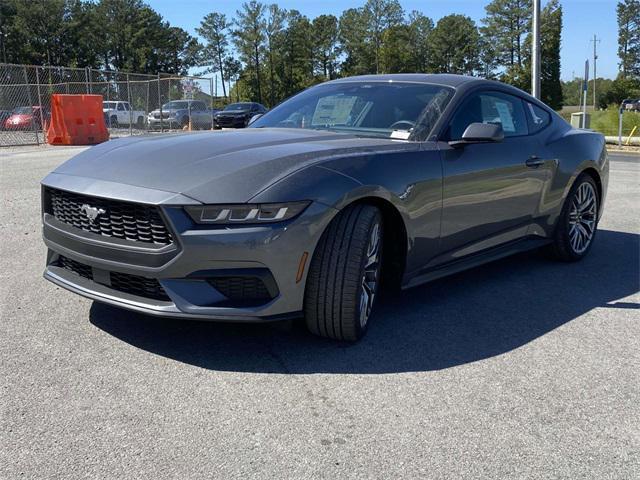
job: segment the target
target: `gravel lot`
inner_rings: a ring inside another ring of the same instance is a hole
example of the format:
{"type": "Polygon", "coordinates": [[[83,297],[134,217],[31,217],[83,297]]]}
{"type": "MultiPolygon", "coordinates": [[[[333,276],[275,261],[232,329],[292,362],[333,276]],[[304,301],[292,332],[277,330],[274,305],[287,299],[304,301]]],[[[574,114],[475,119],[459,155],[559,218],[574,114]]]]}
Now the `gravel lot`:
{"type": "Polygon", "coordinates": [[[556,264],[535,253],[520,255],[406,292],[381,303],[366,340],[352,347],[313,338],[296,325],[236,326],[149,318],[94,303],[58,288],[41,279],[45,250],[40,237],[39,179],[79,149],[26,147],[0,150],[0,276],[0,479],[42,478],[332,478],[640,478],[640,156],[614,156],[605,214],[591,255],[580,264],[556,264]]]}

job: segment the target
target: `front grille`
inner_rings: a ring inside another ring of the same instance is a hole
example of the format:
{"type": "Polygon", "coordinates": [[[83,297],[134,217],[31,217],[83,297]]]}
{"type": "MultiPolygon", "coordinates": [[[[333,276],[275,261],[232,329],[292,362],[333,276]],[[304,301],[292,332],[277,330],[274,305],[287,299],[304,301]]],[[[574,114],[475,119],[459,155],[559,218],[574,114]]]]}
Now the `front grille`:
{"type": "Polygon", "coordinates": [[[126,293],[147,298],[165,301],[170,301],[170,299],[161,285],[157,280],[139,276],[115,272],[110,272],[111,288],[126,293]]]}
{"type": "Polygon", "coordinates": [[[57,263],[58,266],[74,273],[86,279],[93,280],[92,268],[89,266],[63,256],[60,256],[57,263]]]}
{"type": "Polygon", "coordinates": [[[208,280],[210,284],[231,301],[250,302],[267,301],[273,298],[269,292],[264,282],[259,277],[249,276],[226,276],[222,277],[215,277],[208,280]]]}
{"type": "Polygon", "coordinates": [[[109,237],[162,245],[170,245],[173,241],[172,236],[165,224],[157,207],[104,199],[82,195],[54,189],[47,189],[50,205],[50,213],[59,221],[85,231],[109,237]],[[105,211],[92,222],[83,210],[83,205],[105,211]]]}
{"type": "MultiPolygon", "coordinates": [[[[126,293],[142,297],[164,301],[170,301],[170,299],[161,285],[158,280],[135,275],[128,274],[117,272],[110,272],[110,288],[126,293]]],[[[92,267],[60,255],[57,260],[56,265],[89,280],[93,280],[93,272],[92,267]]]]}

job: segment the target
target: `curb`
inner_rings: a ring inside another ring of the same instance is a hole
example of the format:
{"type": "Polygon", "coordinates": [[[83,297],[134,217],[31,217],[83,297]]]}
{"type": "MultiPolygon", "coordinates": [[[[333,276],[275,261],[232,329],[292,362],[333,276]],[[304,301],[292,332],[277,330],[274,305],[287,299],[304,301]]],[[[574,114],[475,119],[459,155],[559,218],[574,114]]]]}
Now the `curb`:
{"type": "Polygon", "coordinates": [[[632,155],[632,156],[636,156],[640,157],[640,151],[634,150],[627,150],[611,149],[607,149],[608,153],[632,155]]]}

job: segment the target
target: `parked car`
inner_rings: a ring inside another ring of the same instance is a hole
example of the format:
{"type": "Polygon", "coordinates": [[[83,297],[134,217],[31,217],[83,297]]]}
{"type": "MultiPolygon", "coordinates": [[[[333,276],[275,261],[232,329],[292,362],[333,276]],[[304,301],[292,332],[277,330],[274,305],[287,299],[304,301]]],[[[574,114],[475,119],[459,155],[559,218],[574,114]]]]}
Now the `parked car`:
{"type": "Polygon", "coordinates": [[[31,130],[33,129],[42,130],[42,120],[47,123],[50,117],[50,112],[46,109],[42,109],[42,116],[41,114],[41,106],[23,106],[19,107],[16,107],[4,121],[4,130],[31,130]]]}
{"type": "Polygon", "coordinates": [[[603,135],[573,128],[541,101],[514,87],[478,78],[453,75],[394,74],[344,78],[315,86],[285,101],[245,129],[215,134],[204,133],[113,140],[84,151],[55,169],[43,181],[43,236],[48,249],[45,278],[69,290],[104,303],[157,316],[213,320],[262,322],[303,316],[311,333],[340,340],[356,341],[367,331],[381,282],[408,288],[519,252],[543,246],[563,262],[583,259],[592,247],[607,191],[609,164],[603,135]]]}
{"type": "Polygon", "coordinates": [[[10,110],[0,110],[0,130],[3,130],[5,127],[5,121],[12,115],[12,111],[10,110]]]}
{"type": "Polygon", "coordinates": [[[125,101],[103,101],[103,111],[106,125],[111,128],[117,128],[121,125],[129,126],[129,124],[134,124],[139,128],[143,128],[145,120],[145,112],[141,110],[133,110],[129,102],[125,101]]]}
{"type": "Polygon", "coordinates": [[[623,100],[622,105],[625,110],[634,112],[635,111],[640,111],[640,99],[627,99],[623,100]]]}
{"type": "Polygon", "coordinates": [[[262,104],[253,102],[243,102],[241,103],[235,103],[227,105],[223,110],[218,112],[214,117],[215,124],[215,128],[242,128],[246,127],[254,116],[266,113],[267,109],[262,104]]]}
{"type": "Polygon", "coordinates": [[[168,102],[162,106],[162,118],[160,108],[151,112],[148,117],[149,126],[154,129],[165,128],[182,128],[188,125],[191,118],[192,128],[211,128],[213,125],[213,118],[217,110],[208,108],[204,101],[197,100],[180,100],[168,102]]]}

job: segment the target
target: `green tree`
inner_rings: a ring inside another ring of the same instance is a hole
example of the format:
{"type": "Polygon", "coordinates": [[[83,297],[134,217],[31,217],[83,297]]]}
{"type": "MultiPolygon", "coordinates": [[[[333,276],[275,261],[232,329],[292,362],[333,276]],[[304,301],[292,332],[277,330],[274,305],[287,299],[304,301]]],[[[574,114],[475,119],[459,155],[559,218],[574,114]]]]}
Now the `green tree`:
{"type": "Polygon", "coordinates": [[[373,51],[373,55],[375,68],[375,73],[380,73],[380,51],[383,41],[383,37],[385,30],[401,25],[403,21],[403,10],[398,0],[367,0],[363,8],[363,14],[366,24],[366,39],[373,51]]]}
{"type": "Polygon", "coordinates": [[[226,57],[229,44],[228,39],[228,28],[232,25],[227,20],[225,15],[217,12],[213,12],[206,15],[201,22],[200,27],[196,28],[197,33],[204,38],[206,42],[202,51],[200,65],[211,65],[207,72],[219,72],[223,89],[223,96],[226,97],[224,61],[226,57]]]}
{"type": "Polygon", "coordinates": [[[105,68],[143,73],[156,73],[160,71],[171,73],[186,73],[187,69],[196,63],[197,41],[181,28],[171,26],[156,12],[140,0],[101,0],[96,4],[95,19],[97,26],[97,49],[105,68]]]}
{"type": "Polygon", "coordinates": [[[265,34],[267,41],[267,54],[269,70],[269,92],[270,106],[275,105],[277,96],[279,92],[279,88],[280,80],[276,74],[276,70],[281,62],[280,56],[278,52],[283,42],[283,37],[287,15],[286,10],[281,9],[277,4],[273,4],[268,7],[268,14],[266,22],[265,34]]]}
{"type": "Polygon", "coordinates": [[[640,77],[640,0],[624,0],[617,3],[617,18],[619,30],[618,37],[618,55],[620,59],[620,68],[623,76],[633,76],[640,77]]]}
{"type": "Polygon", "coordinates": [[[415,72],[414,61],[414,51],[411,47],[411,28],[407,25],[397,25],[386,28],[382,37],[382,44],[379,55],[379,63],[380,73],[408,73],[415,72]]]}
{"type": "Polygon", "coordinates": [[[287,16],[287,27],[284,32],[284,39],[282,51],[284,60],[284,67],[281,71],[284,87],[284,97],[288,97],[309,86],[315,83],[314,70],[314,39],[312,35],[313,28],[311,23],[308,18],[296,10],[290,10],[287,16]]]}
{"type": "Polygon", "coordinates": [[[523,48],[524,40],[531,27],[532,0],[492,0],[485,8],[486,16],[482,21],[481,33],[494,48],[498,63],[508,68],[514,67],[519,68],[523,67],[526,49],[523,48]]]}
{"type": "Polygon", "coordinates": [[[369,73],[373,71],[374,60],[367,49],[366,39],[367,31],[367,22],[364,14],[362,8],[351,8],[344,11],[339,20],[339,39],[344,57],[341,67],[343,74],[348,76],[369,73]]]}
{"type": "Polygon", "coordinates": [[[67,22],[72,8],[76,2],[61,0],[36,1],[18,0],[3,0],[0,4],[2,13],[0,29],[3,33],[3,54],[9,62],[43,65],[65,65],[71,63],[73,56],[73,47],[76,39],[72,38],[72,33],[67,22]]]}
{"type": "Polygon", "coordinates": [[[476,25],[470,17],[454,14],[440,18],[430,37],[432,49],[431,63],[433,71],[440,73],[448,73],[472,75],[481,68],[479,57],[480,36],[476,25]]]}
{"type": "Polygon", "coordinates": [[[237,17],[235,21],[236,29],[233,31],[234,41],[242,62],[245,64],[245,72],[249,78],[253,88],[253,92],[258,102],[262,102],[261,62],[264,56],[265,46],[265,5],[255,0],[250,0],[252,1],[243,3],[242,8],[236,12],[237,17]]]}
{"type": "Polygon", "coordinates": [[[408,25],[409,32],[408,41],[408,45],[410,52],[409,66],[408,70],[416,73],[421,72],[425,73],[429,71],[429,63],[431,52],[430,36],[433,30],[434,26],[433,20],[427,17],[420,12],[414,10],[409,14],[408,25]]]}
{"type": "Polygon", "coordinates": [[[561,70],[560,53],[562,25],[562,7],[557,0],[550,0],[541,12],[541,25],[540,29],[541,45],[541,100],[554,109],[559,110],[563,107],[563,92],[560,77],[561,70]]]}
{"type": "Polygon", "coordinates": [[[619,106],[623,100],[631,98],[640,98],[640,79],[635,77],[627,76],[625,77],[620,71],[620,74],[611,84],[609,89],[599,96],[599,103],[601,108],[612,105],[619,106]]]}
{"type": "Polygon", "coordinates": [[[338,19],[332,15],[320,15],[313,20],[312,25],[314,44],[314,63],[321,74],[326,80],[335,78],[337,67],[337,59],[340,53],[338,42],[338,19]]]}
{"type": "MultiPolygon", "coordinates": [[[[233,99],[231,82],[237,83],[240,74],[242,70],[242,64],[237,60],[231,56],[227,56],[224,61],[224,71],[226,72],[228,85],[229,97],[231,99],[233,99]]],[[[237,95],[236,101],[241,101],[237,95]]],[[[240,91],[236,90],[236,95],[240,91]]]]}

